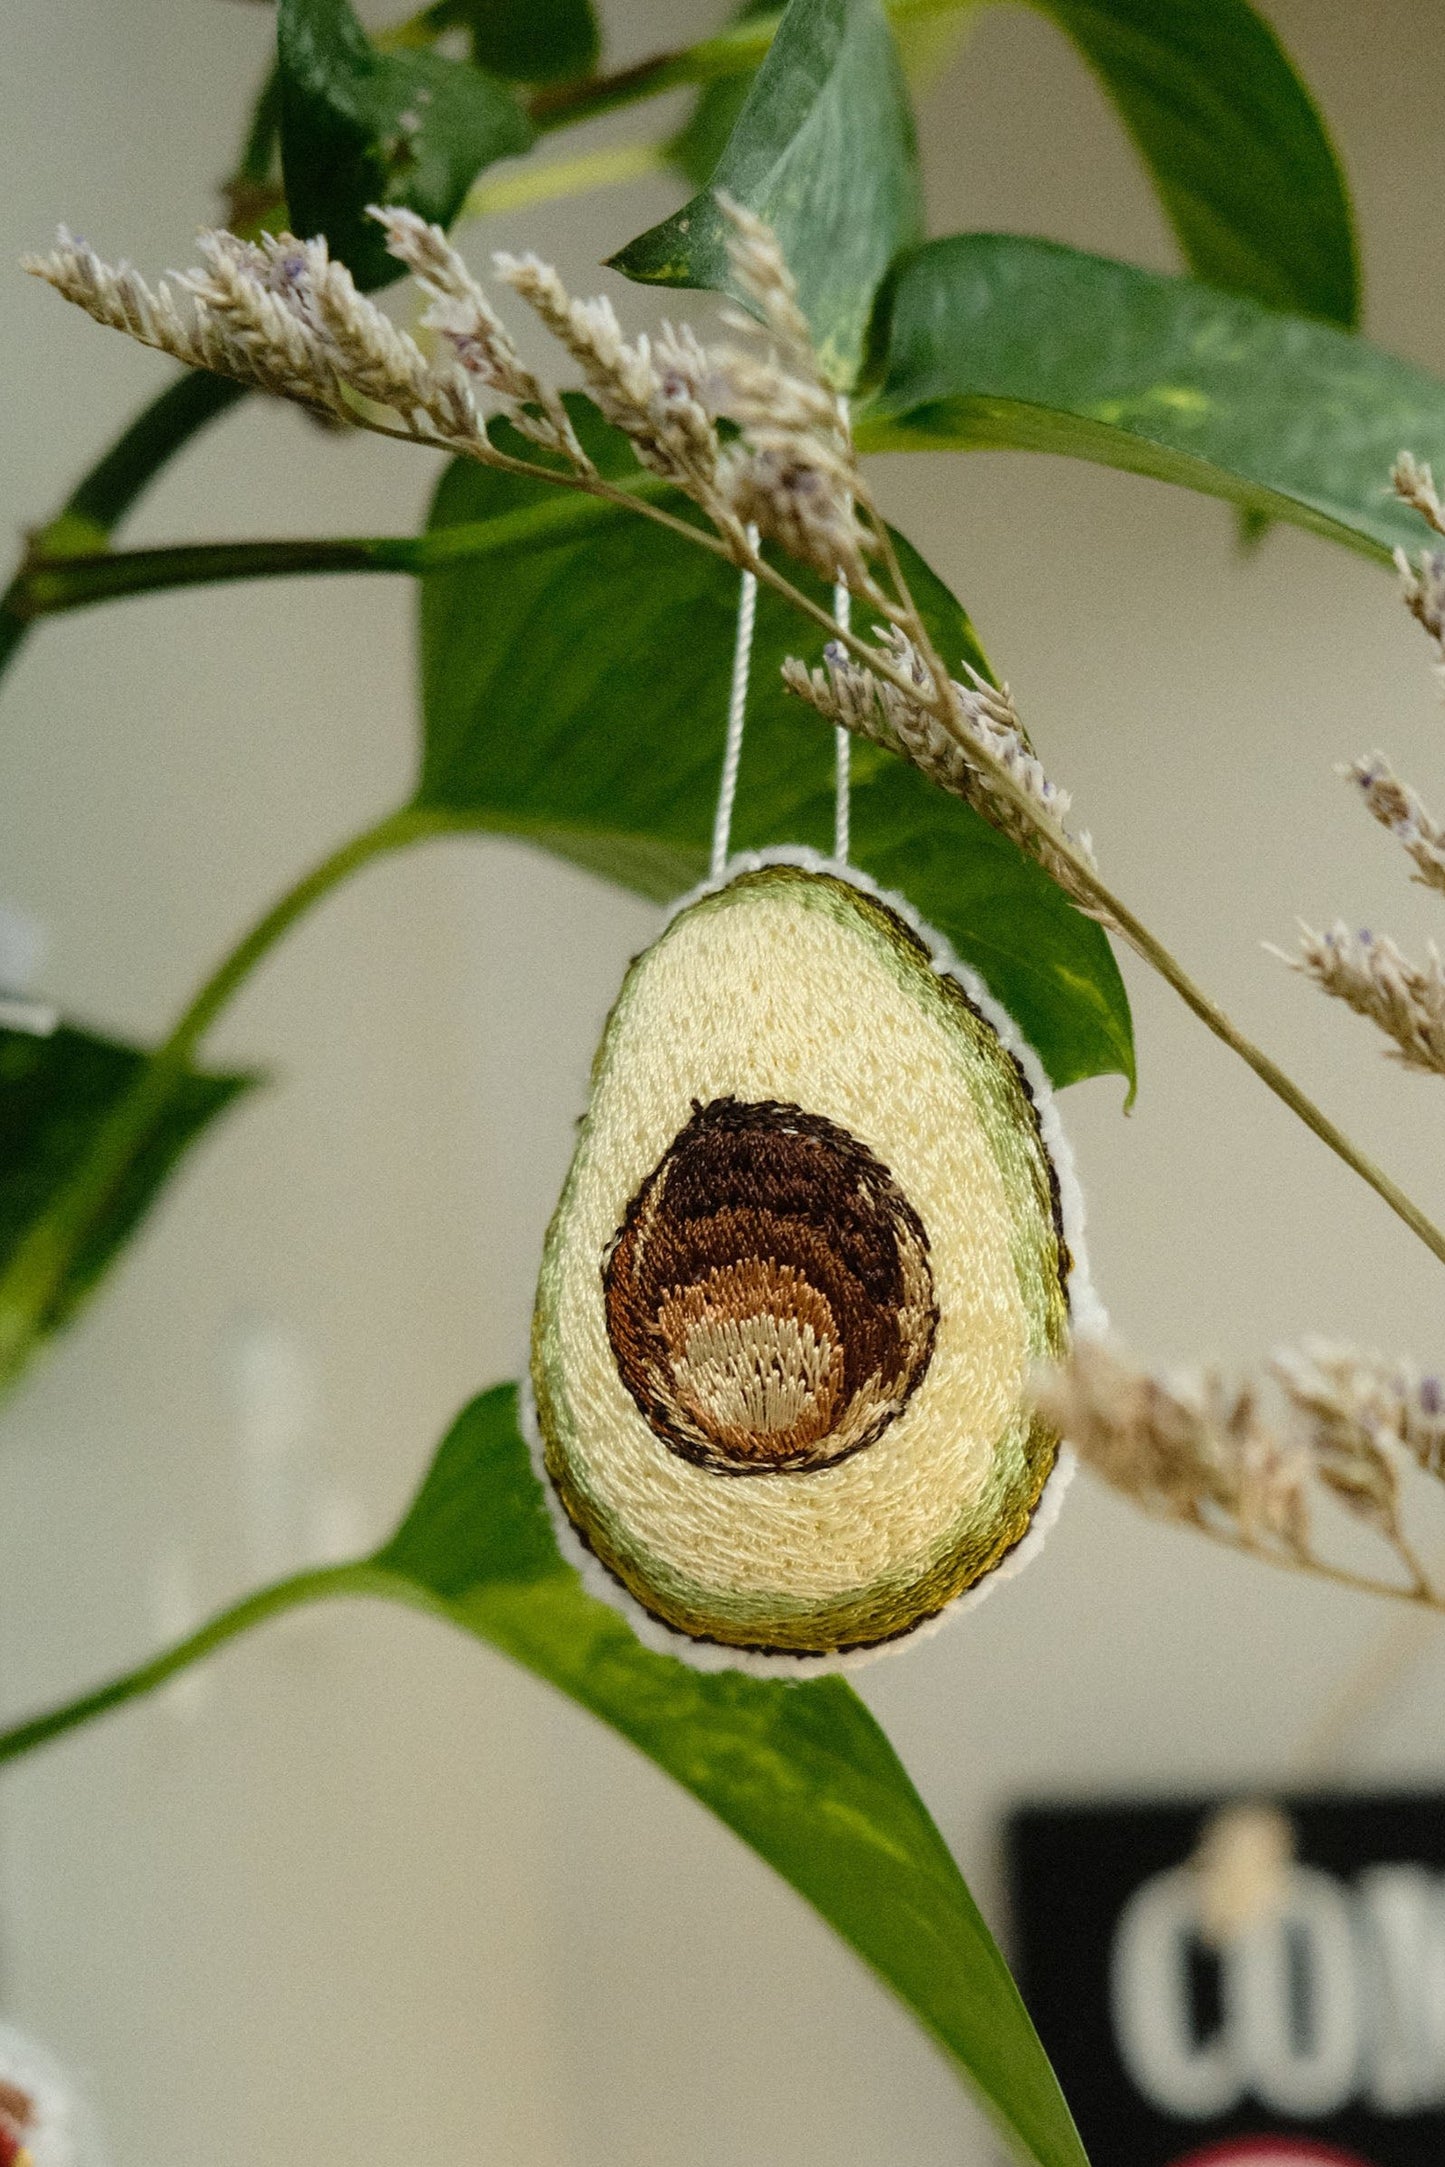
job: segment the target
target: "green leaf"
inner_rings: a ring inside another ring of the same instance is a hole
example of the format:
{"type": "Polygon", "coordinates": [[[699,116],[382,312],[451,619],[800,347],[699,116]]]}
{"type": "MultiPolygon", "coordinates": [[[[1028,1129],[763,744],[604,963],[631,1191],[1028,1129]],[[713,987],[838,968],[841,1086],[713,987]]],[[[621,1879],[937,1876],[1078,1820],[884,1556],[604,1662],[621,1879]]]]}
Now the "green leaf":
{"type": "MultiPolygon", "coordinates": [[[[464,816],[478,827],[517,835],[649,896],[671,899],[706,872],[721,758],[735,628],[738,574],[728,565],[626,511],[610,523],[532,547],[501,566],[467,561],[425,573],[420,600],[425,746],[419,805],[464,816]]],[[[1015,846],[901,760],[868,745],[853,746],[853,857],[885,886],[899,888],[986,978],[1060,1084],[1110,1070],[1134,1076],[1128,1005],[1108,941],[1015,846]]],[[[736,849],[792,842],[830,848],[833,810],[832,734],[781,686],[780,663],[789,652],[817,659],[823,636],[765,589],[759,595],[748,724],[732,833],[736,849]]],[[[429,522],[429,538],[542,509],[549,487],[457,461],[442,478],[429,522]]],[[[986,667],[963,609],[900,537],[906,568],[943,656],[986,667]]],[[[573,415],[603,470],[623,473],[632,454],[580,401],[573,415]]]]}
{"type": "MultiPolygon", "coordinates": [[[[921,236],[922,220],[912,109],[892,35],[878,0],[791,0],[713,175],[713,183],[770,221],[792,268],[824,367],[841,389],[853,385],[862,367],[874,298],[894,256],[921,236]]],[[[722,217],[709,191],[611,258],[613,267],[642,282],[731,291],[722,217]]]]}
{"type": "MultiPolygon", "coordinates": [[[[0,1028],[0,1277],[26,1237],[40,1224],[145,1066],[144,1053],[118,1040],[64,1025],[48,1038],[0,1028]]],[[[251,1076],[192,1071],[181,1078],[161,1121],[115,1186],[38,1324],[39,1333],[53,1332],[71,1320],[121,1248],[141,1224],[176,1165],[217,1115],[257,1080],[251,1076]]]]}
{"type": "MultiPolygon", "coordinates": [[[[1351,206],[1343,174],[1315,104],[1269,25],[1243,0],[1033,0],[1038,9],[1069,37],[1111,98],[1149,174],[1192,271],[1213,284],[1352,328],[1359,313],[1359,272],[1351,206]]],[[[731,75],[705,85],[670,151],[696,189],[709,184],[748,95],[752,74],[731,75]]],[[[975,0],[949,16],[902,20],[895,26],[900,39],[923,32],[956,41],[957,25],[981,11],[975,0]]],[[[749,0],[733,19],[749,23],[769,15],[769,0],[749,0]]]]}
{"type": "Polygon", "coordinates": [[[1318,111],[1271,28],[1244,0],[1034,0],[1070,38],[1105,86],[1147,167],[1190,266],[1202,279],[1274,305],[1353,327],[1359,308],[1358,265],[1351,209],[1345,182],[1318,111]]]}
{"type": "Polygon", "coordinates": [[[1340,330],[1204,286],[1037,240],[979,233],[930,242],[904,263],[894,291],[883,382],[854,420],[864,450],[1010,448],[1060,453],[1177,483],[1319,533],[1387,561],[1394,546],[1418,546],[1420,522],[1389,493],[1389,472],[1400,449],[1445,461],[1445,383],[1340,330]]]}
{"type": "MultiPolygon", "coordinates": [[[[757,70],[751,69],[703,85],[688,119],[667,146],[669,154],[695,189],[702,190],[709,185],[751,92],[757,70]]],[[[746,0],[731,19],[736,22],[750,22],[777,14],[774,0],[746,0]]]]}
{"type": "Polygon", "coordinates": [[[515,1390],[507,1385],[475,1399],[450,1431],[398,1533],[372,1558],[310,1570],[257,1591],[148,1661],[74,1700],[0,1731],[1,1766],[147,1693],[263,1621],[322,1598],[368,1596],[399,1601],[450,1621],[530,1670],[607,1723],[704,1804],[802,1895],[894,1992],[970,2081],[1017,2158],[1038,2167],[1089,2167],[1076,2128],[1018,1992],[945,1843],[882,1731],[841,1678],[765,1682],[734,1672],[706,1674],[642,1647],[618,1613],[585,1592],[575,1571],[561,1559],[516,1420],[515,1390]]]}
{"type": "Polygon", "coordinates": [[[467,31],[475,64],[507,80],[528,84],[568,81],[588,74],[595,68],[600,48],[598,25],[590,0],[442,0],[427,11],[428,25],[438,30],[459,25],[467,31]]]}
{"type": "Polygon", "coordinates": [[[1043,2167],[1088,2167],[1074,2124],[1015,1986],[945,1844],[883,1732],[844,1680],[833,1677],[797,1684],[755,1679],[736,1672],[705,1674],[641,1646],[619,1615],[588,1593],[557,1551],[538,1484],[516,1425],[514,1391],[503,1386],[473,1401],[448,1436],[404,1525],[372,1563],[402,1584],[398,1592],[490,1643],[605,1721],[710,1809],[797,1890],[885,1981],[965,2073],[1017,2153],[1043,2167]]]}
{"type": "Polygon", "coordinates": [[[425,51],[382,53],[372,47],[347,0],[279,0],[278,27],[283,175],[292,225],[305,238],[321,233],[364,288],[383,285],[401,273],[365,208],[370,204],[403,205],[446,227],[455,217],[476,174],[499,158],[528,149],[534,129],[510,87],[470,64],[425,51]]]}

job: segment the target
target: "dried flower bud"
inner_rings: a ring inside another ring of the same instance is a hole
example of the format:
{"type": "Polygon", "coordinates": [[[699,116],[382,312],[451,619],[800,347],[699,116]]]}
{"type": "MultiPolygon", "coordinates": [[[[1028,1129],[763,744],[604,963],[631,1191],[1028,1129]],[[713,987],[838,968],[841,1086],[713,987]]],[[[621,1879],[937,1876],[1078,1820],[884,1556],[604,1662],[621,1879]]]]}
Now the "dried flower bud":
{"type": "Polygon", "coordinates": [[[1283,1563],[1359,1578],[1322,1558],[1313,1546],[1309,1498],[1312,1479],[1387,1543],[1408,1575],[1408,1584],[1364,1579],[1359,1584],[1437,1602],[1442,1599],[1429,1582],[1402,1525],[1401,1454],[1408,1451],[1431,1473],[1445,1467],[1445,1399],[1438,1380],[1420,1381],[1374,1357],[1319,1341],[1278,1352],[1268,1367],[1282,1403],[1282,1419],[1265,1422],[1253,1384],[1229,1385],[1213,1370],[1165,1381],[1149,1375],[1116,1351],[1080,1341],[1064,1370],[1043,1375],[1036,1388],[1036,1403],[1102,1477],[1153,1514],[1196,1526],[1218,1539],[1283,1563]]]}
{"type": "Polygon", "coordinates": [[[1400,841],[1417,868],[1416,880],[1445,894],[1445,830],[1433,817],[1416,794],[1396,777],[1384,755],[1376,751],[1337,771],[1357,786],[1368,813],[1400,841]]]}
{"type": "Polygon", "coordinates": [[[1417,511],[1437,533],[1445,534],[1445,512],[1437,494],[1430,464],[1417,461],[1410,451],[1401,451],[1392,469],[1391,482],[1396,496],[1417,511]]]}
{"type": "Polygon", "coordinates": [[[645,334],[632,344],[624,339],[611,303],[605,296],[581,301],[570,296],[555,270],[530,253],[520,258],[500,253],[494,258],[498,274],[527,302],[582,368],[584,379],[605,419],[628,436],[641,463],[686,491],[708,511],[717,504],[715,481],[719,453],[713,414],[708,402],[705,358],[693,335],[666,326],[655,348],[645,334]]]}
{"type": "Polygon", "coordinates": [[[1311,1441],[1317,1478],[1353,1513],[1394,1542],[1399,1541],[1399,1470],[1388,1449],[1392,1414],[1388,1393],[1382,1397],[1377,1367],[1352,1351],[1314,1340],[1300,1348],[1279,1350],[1269,1367],[1294,1411],[1302,1416],[1311,1441]]]}
{"type": "Polygon", "coordinates": [[[714,197],[725,223],[728,260],[734,282],[799,378],[821,385],[809,324],[798,303],[796,283],[772,227],[725,191],[717,190],[714,197]]]}
{"type": "Polygon", "coordinates": [[[1389,937],[1362,930],[1354,934],[1341,922],[1324,934],[1301,925],[1300,952],[1294,957],[1275,949],[1269,950],[1331,995],[1376,1024],[1394,1042],[1390,1056],[1408,1068],[1445,1074],[1445,969],[1432,943],[1424,967],[1413,963],[1389,937]]]}
{"type": "Polygon", "coordinates": [[[1071,798],[1049,780],[1027,742],[1010,695],[970,671],[971,683],[949,685],[950,715],[946,725],[937,712],[938,692],[919,653],[898,626],[876,626],[880,662],[894,674],[884,677],[852,657],[837,643],[829,643],[821,670],[809,671],[801,661],[789,657],[782,668],[785,684],[829,720],[899,752],[946,791],[965,800],[1038,861],[1081,908],[1097,916],[1097,907],[1067,858],[1050,844],[1048,833],[997,788],[989,769],[979,763],[979,752],[1001,767],[1047,823],[1093,864],[1089,837],[1072,838],[1063,826],[1071,798]],[[913,698],[894,680],[900,674],[919,688],[913,698]]]}

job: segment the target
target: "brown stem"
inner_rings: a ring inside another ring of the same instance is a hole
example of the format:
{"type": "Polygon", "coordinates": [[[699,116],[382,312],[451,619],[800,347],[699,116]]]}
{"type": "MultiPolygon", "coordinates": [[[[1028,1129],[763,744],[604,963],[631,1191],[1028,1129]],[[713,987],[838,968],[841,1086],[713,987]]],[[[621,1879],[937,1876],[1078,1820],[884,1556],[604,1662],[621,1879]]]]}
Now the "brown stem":
{"type": "Polygon", "coordinates": [[[1226,1549],[1287,1570],[1329,1580],[1362,1593],[1381,1596],[1445,1613],[1445,1596],[1422,1573],[1412,1586],[1379,1579],[1313,1556],[1271,1549],[1201,1519],[1184,1519],[1143,1506],[1147,1516],[1167,1525],[1184,1528],[1226,1549]]]}

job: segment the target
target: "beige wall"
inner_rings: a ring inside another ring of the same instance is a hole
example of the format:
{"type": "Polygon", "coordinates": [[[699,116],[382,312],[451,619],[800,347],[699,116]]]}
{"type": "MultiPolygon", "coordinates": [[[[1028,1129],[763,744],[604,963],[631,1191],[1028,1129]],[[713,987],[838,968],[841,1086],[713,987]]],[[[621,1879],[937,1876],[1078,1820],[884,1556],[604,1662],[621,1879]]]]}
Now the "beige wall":
{"type": "MultiPolygon", "coordinates": [[[[489,1654],[415,1618],[340,1607],[241,1645],[202,1680],[25,1765],[0,1793],[4,2006],[92,2072],[122,2167],[322,2167],[393,2157],[424,2167],[889,2167],[981,2162],[987,2150],[948,2070],[792,1896],[647,1765],[489,1654]]],[[[198,1158],[87,1321],[9,1407],[0,1444],[0,1701],[15,1711],[102,1675],[276,1566],[385,1530],[449,1416],[472,1389],[517,1367],[534,1267],[602,1014],[651,911],[514,845],[456,842],[384,867],[336,898],[258,978],[216,1037],[222,1054],[273,1064],[279,1077],[198,1158]]],[[[1365,1027],[1311,999],[1258,946],[1337,911],[1423,945],[1439,912],[1345,797],[1331,763],[1381,741],[1436,802],[1445,798],[1445,741],[1422,650],[1378,571],[1290,532],[1242,564],[1222,509],[1148,484],[1042,459],[891,463],[888,502],[969,604],[1119,885],[1229,1003],[1435,1209],[1445,1208],[1437,1087],[1388,1070],[1365,1027]]],[[[49,989],[98,1022],[153,1032],[243,918],[322,849],[398,797],[411,765],[410,593],[399,580],[232,589],[99,611],[40,633],[0,710],[0,891],[49,927],[49,989]]],[[[1210,1553],[1080,1485],[1043,1563],[974,1618],[863,1683],[990,1907],[997,1810],[1039,1790],[1278,1781],[1342,1675],[1392,1627],[1377,1607],[1210,1553]]],[[[1092,1205],[1096,1275],[1121,1329],[1153,1354],[1246,1357],[1309,1327],[1439,1354],[1438,1277],[1422,1250],[1154,985],[1132,969],[1143,1086],[1129,1121],[1112,1080],[1067,1095],[1092,1205]]],[[[63,219],[150,268],[183,259],[270,32],[266,11],[206,0],[11,0],[4,20],[2,264],[63,219]]],[[[1165,232],[1097,91],[1042,22],[995,13],[926,107],[933,224],[1017,226],[1167,266],[1165,232]]],[[[1445,357],[1434,108],[1445,38],[1427,0],[1384,0],[1368,17],[1344,0],[1285,0],[1273,10],[1338,129],[1362,205],[1374,335],[1426,363],[1445,357]]],[[[325,443],[296,416],[256,409],[229,419],[155,492],[134,535],[404,530],[424,503],[427,462],[397,447],[325,443]]],[[[3,502],[13,525],[37,517],[161,372],[13,274],[1,280],[3,502]]],[[[1440,1639],[1423,1636],[1392,1694],[1346,1739],[1341,1773],[1441,1777],[1440,1639]]],[[[575,275],[668,205],[660,183],[505,224],[575,275]]],[[[619,59],[705,26],[701,6],[629,4],[613,44],[619,59]]]]}

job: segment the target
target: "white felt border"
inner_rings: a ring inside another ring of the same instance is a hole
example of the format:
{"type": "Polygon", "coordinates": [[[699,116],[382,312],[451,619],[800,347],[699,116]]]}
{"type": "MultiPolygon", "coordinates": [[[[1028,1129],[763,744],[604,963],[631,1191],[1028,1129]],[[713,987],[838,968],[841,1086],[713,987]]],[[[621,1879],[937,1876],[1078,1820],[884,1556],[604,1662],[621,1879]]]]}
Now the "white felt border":
{"type": "MultiPolygon", "coordinates": [[[[768,1655],[695,1640],[670,1628],[644,1609],[586,1546],[566,1515],[545,1468],[544,1450],[529,1373],[525,1369],[519,1389],[519,1418],[543,1492],[560,1552],[578,1571],[588,1591],[622,1614],[645,1647],[680,1658],[704,1673],[735,1670],[758,1676],[804,1678],[854,1670],[934,1635],[946,1623],[978,1606],[1000,1583],[1016,1576],[1037,1554],[1056,1520],[1076,1465],[1074,1451],[1064,1443],[1032,1514],[1027,1533],[983,1579],[905,1634],[871,1647],[830,1655],[768,1655]]],[[[1003,1046],[1018,1062],[1034,1099],[1042,1135],[1058,1180],[1064,1237],[1072,1260],[1067,1285],[1073,1334],[1086,1338],[1104,1337],[1109,1323],[1090,1276],[1084,1243],[1085,1209],[1073,1157],[1042,1062],[980,976],[956,956],[947,940],[921,918],[904,896],[883,889],[859,869],[801,845],[733,856],[719,878],[705,880],[670,906],[665,925],[706,896],[723,890],[742,874],[781,864],[839,879],[885,906],[908,925],[927,948],[935,971],[956,981],[996,1032],[1003,1046]]]]}

